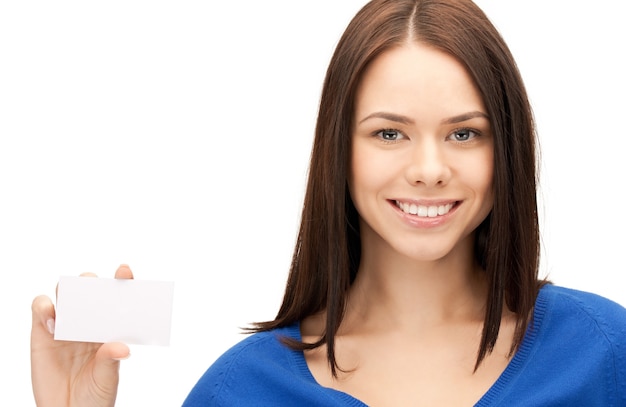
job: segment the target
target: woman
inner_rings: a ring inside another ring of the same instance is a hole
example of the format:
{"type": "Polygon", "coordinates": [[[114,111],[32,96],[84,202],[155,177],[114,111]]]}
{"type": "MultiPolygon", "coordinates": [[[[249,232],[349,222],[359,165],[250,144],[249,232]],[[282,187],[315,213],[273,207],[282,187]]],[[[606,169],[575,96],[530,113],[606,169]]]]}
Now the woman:
{"type": "MultiPolygon", "coordinates": [[[[575,405],[594,406],[626,405],[626,309],[601,297],[553,286],[537,278],[539,248],[536,191],[534,123],[524,86],[508,48],[481,10],[468,0],[372,0],[354,17],[341,39],[329,66],[323,89],[301,224],[283,303],[275,319],[250,328],[255,333],[225,353],[195,385],[184,406],[225,405],[394,405],[575,405]]],[[[129,353],[125,344],[55,344],[45,324],[54,313],[50,300],[39,296],[33,304],[33,387],[38,405],[114,405],[119,360],[129,353]],[[84,355],[73,365],[67,363],[78,354],[84,355]]],[[[117,271],[116,277],[133,277],[125,265],[117,271]]]]}

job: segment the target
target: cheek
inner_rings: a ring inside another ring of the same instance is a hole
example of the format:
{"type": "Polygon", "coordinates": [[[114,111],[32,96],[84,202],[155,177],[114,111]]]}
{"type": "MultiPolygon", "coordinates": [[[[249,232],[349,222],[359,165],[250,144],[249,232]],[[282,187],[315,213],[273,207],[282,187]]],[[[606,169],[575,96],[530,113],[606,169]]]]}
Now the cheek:
{"type": "Polygon", "coordinates": [[[380,177],[379,171],[377,170],[375,158],[368,154],[367,148],[354,146],[351,159],[348,180],[349,193],[356,208],[360,212],[367,201],[366,197],[375,190],[380,181],[376,178],[380,177]]]}
{"type": "Polygon", "coordinates": [[[493,204],[493,181],[494,175],[493,152],[487,148],[483,151],[475,151],[474,154],[459,157],[456,161],[456,176],[469,188],[476,194],[476,198],[480,199],[490,206],[493,204]]]}
{"type": "Polygon", "coordinates": [[[368,178],[368,171],[369,169],[367,164],[368,160],[366,156],[366,152],[363,148],[359,148],[358,143],[355,143],[352,148],[348,181],[351,194],[353,194],[363,188],[364,184],[368,178]]]}
{"type": "Polygon", "coordinates": [[[350,170],[348,180],[350,192],[354,201],[357,195],[376,191],[388,184],[393,177],[393,168],[390,163],[388,154],[381,154],[367,145],[357,145],[360,143],[355,143],[356,145],[353,149],[350,165],[350,170]]]}
{"type": "Polygon", "coordinates": [[[363,164],[362,160],[352,158],[349,171],[348,182],[349,192],[353,202],[358,207],[359,196],[360,196],[365,188],[364,181],[368,178],[364,173],[367,169],[363,164]]]}
{"type": "Polygon", "coordinates": [[[490,208],[493,204],[493,191],[494,173],[493,154],[490,150],[489,152],[485,153],[484,157],[481,159],[482,165],[476,168],[481,168],[481,171],[477,171],[476,183],[478,191],[479,190],[483,192],[485,203],[487,203],[490,208]]]}

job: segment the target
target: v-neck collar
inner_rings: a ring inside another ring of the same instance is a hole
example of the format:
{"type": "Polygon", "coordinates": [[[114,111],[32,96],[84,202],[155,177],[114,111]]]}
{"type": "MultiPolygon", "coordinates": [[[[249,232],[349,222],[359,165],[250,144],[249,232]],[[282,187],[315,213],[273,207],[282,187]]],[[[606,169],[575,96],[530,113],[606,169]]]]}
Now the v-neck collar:
{"type": "MultiPolygon", "coordinates": [[[[489,389],[473,407],[486,407],[496,405],[501,398],[507,394],[507,390],[524,369],[536,348],[537,339],[541,333],[541,326],[544,321],[548,307],[548,294],[549,286],[544,286],[539,292],[533,312],[533,321],[528,327],[519,348],[503,372],[489,389]]],[[[317,385],[323,391],[333,398],[342,401],[346,406],[359,407],[368,407],[365,403],[344,392],[319,385],[310,370],[302,351],[292,351],[294,365],[301,377],[317,385]]],[[[286,328],[288,336],[301,341],[300,322],[286,328]]]]}

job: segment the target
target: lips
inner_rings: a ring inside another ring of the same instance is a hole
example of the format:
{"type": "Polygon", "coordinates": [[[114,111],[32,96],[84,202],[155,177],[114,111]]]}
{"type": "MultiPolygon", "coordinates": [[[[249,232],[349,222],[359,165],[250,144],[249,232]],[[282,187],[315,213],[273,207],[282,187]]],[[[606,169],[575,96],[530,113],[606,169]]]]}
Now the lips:
{"type": "Polygon", "coordinates": [[[403,202],[395,200],[394,202],[397,207],[405,213],[408,214],[426,218],[426,217],[431,218],[444,215],[448,213],[454,206],[456,202],[449,203],[436,205],[422,205],[414,203],[403,202]]]}

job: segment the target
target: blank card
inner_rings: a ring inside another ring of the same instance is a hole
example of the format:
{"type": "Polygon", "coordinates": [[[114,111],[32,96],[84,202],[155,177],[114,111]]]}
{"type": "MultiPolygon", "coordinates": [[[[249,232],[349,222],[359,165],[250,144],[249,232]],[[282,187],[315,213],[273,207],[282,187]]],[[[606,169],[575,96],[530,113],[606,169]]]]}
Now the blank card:
{"type": "Polygon", "coordinates": [[[171,328],[173,297],[173,282],[84,277],[60,277],[57,291],[56,318],[54,339],[59,340],[89,342],[123,342],[129,344],[160,345],[165,346],[169,345],[171,328]]]}

